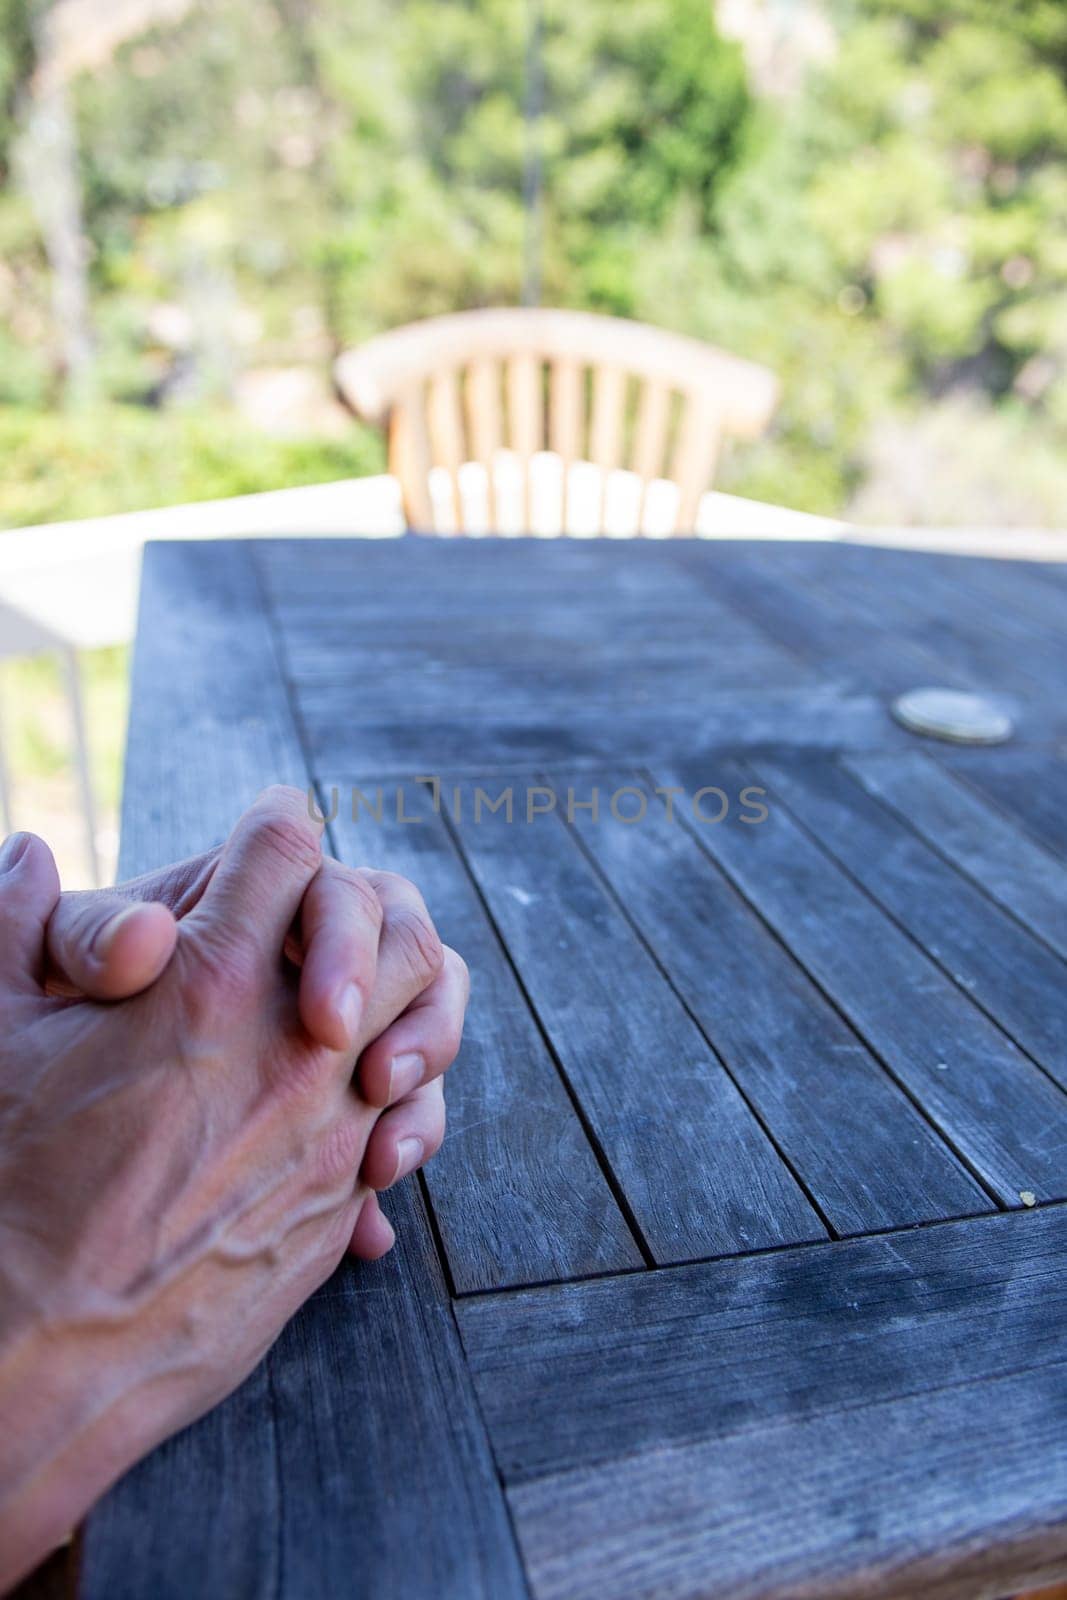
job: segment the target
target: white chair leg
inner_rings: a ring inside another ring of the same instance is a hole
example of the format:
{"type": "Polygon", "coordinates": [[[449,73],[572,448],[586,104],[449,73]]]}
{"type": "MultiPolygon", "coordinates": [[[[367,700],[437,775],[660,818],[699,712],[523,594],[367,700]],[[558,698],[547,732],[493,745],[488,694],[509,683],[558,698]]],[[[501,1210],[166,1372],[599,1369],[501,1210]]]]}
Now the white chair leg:
{"type": "Polygon", "coordinates": [[[73,648],[66,648],[63,653],[75,746],[75,757],[85,830],[87,858],[92,884],[100,886],[100,867],[97,846],[97,822],[91,775],[81,682],[76,654],[73,648]]]}

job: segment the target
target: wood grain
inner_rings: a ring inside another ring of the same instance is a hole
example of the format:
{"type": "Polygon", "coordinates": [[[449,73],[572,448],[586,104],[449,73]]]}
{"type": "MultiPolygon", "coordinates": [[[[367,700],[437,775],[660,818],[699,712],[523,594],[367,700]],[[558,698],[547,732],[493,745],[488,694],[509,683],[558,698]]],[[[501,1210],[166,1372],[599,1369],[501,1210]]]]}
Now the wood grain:
{"type": "Polygon", "coordinates": [[[1062,1207],[618,1279],[466,1302],[460,1313],[464,1340],[509,1491],[535,1596],[560,1600],[597,1595],[723,1597],[956,1597],[1001,1593],[1026,1578],[1060,1570],[1067,1557],[1067,1327],[1063,1314],[1067,1214],[1062,1207]]]}
{"type": "Polygon", "coordinates": [[[782,638],[811,653],[827,673],[845,685],[881,686],[888,697],[926,683],[968,689],[991,696],[1011,714],[1021,738],[1041,742],[1067,734],[1067,716],[1060,687],[1063,675],[1063,646],[1034,635],[1029,623],[1017,618],[1007,623],[993,600],[968,593],[958,559],[856,546],[753,542],[725,548],[683,545],[675,558],[710,588],[730,594],[738,608],[770,625],[777,615],[782,638]]]}
{"type": "MultiPolygon", "coordinates": [[[[1062,1086],[1067,1089],[1067,972],[1061,959],[950,865],[836,764],[816,759],[760,761],[760,771],[773,786],[774,792],[883,908],[920,944],[952,979],[1062,1086]]],[[[1064,1098],[1059,1120],[1067,1124],[1067,1102],[1064,1098]]]]}
{"type": "Polygon", "coordinates": [[[1055,751],[1011,748],[991,751],[957,750],[939,752],[938,760],[963,778],[980,794],[990,799],[1008,816],[1023,826],[1038,842],[1067,859],[1067,758],[1055,751]]]}
{"type": "Polygon", "coordinates": [[[371,545],[355,567],[329,545],[271,546],[264,558],[271,599],[278,612],[287,674],[293,683],[317,772],[325,777],[494,768],[572,759],[656,758],[710,745],[809,744],[847,748],[901,747],[908,741],[877,698],[828,682],[760,625],[695,586],[689,576],[658,556],[659,545],[553,541],[426,541],[371,545]]]}
{"type": "MultiPolygon", "coordinates": [[[[768,823],[756,829],[730,824],[700,829],[699,839],[879,1057],[985,1185],[1006,1205],[1018,1205],[1024,1191],[1049,1200],[1067,1195],[1067,1145],[1056,1131],[1063,1126],[1067,1102],[1059,1089],[971,1001],[780,806],[772,805],[768,823]]],[[[760,780],[754,769],[721,764],[737,787],[760,780]]],[[[700,772],[682,763],[680,781],[700,782],[700,772]]]]}
{"type": "Polygon", "coordinates": [[[1064,1439],[1067,1434],[1067,1363],[1044,1370],[831,1414],[798,1425],[787,1421],[729,1439],[616,1459],[611,1466],[546,1478],[514,1488],[509,1495],[535,1600],[598,1600],[607,1590],[618,1600],[755,1600],[969,1600],[1062,1571],[1067,1555],[1064,1439]],[[639,1518],[643,1537],[631,1536],[639,1518]]]}
{"type": "MultiPolygon", "coordinates": [[[[972,562],[958,557],[927,555],[857,546],[812,550],[810,559],[787,547],[781,547],[781,567],[805,589],[817,589],[836,606],[934,654],[948,666],[966,674],[975,688],[1012,695],[1016,713],[1025,719],[1034,737],[1044,723],[1046,739],[1050,720],[1064,732],[1064,710],[1058,689],[1063,670],[1063,642],[1035,627],[1032,619],[1015,614],[1007,600],[975,590],[969,576],[972,562]],[[1026,715],[1039,707],[1040,717],[1026,715]]],[[[1013,563],[1005,564],[1001,585],[1010,583],[1013,563]]]]}
{"type": "Polygon", "coordinates": [[[504,1478],[510,1484],[596,1466],[623,1456],[745,1434],[787,1418],[792,1422],[1067,1361],[1067,1210],[1063,1205],[944,1223],[887,1234],[589,1282],[472,1298],[457,1309],[464,1345],[504,1478]]]}
{"type": "Polygon", "coordinates": [[[895,756],[856,756],[845,763],[870,792],[894,808],[929,844],[1067,961],[1067,864],[1008,821],[995,807],[981,801],[966,784],[955,780],[942,767],[915,751],[895,756]]]}
{"type": "Polygon", "coordinates": [[[828,583],[804,582],[803,569],[789,570],[788,555],[777,542],[764,547],[745,542],[711,546],[684,541],[671,548],[670,556],[713,594],[766,629],[807,663],[817,664],[821,675],[843,685],[877,689],[888,698],[923,681],[964,689],[974,687],[971,677],[942,654],[901,637],[878,613],[877,589],[867,605],[857,609],[833,594],[828,583]]]}
{"type": "MultiPolygon", "coordinates": [[[[662,1262],[741,1251],[824,1235],[824,1229],[723,1068],[602,886],[569,832],[555,815],[532,815],[528,808],[511,824],[502,812],[464,821],[458,831],[463,851],[587,1121],[654,1261],[662,1262]]],[[[550,789],[531,803],[546,805],[550,789]]]]}
{"type": "MultiPolygon", "coordinates": [[[[830,1225],[840,1235],[983,1211],[992,1204],[855,1034],[707,856],[680,819],[692,807],[685,797],[658,794],[638,830],[611,817],[605,797],[636,781],[632,772],[598,775],[606,813],[594,824],[587,812],[575,813],[574,827],[665,972],[830,1225]]],[[[739,807],[737,791],[727,801],[739,807]]]]}

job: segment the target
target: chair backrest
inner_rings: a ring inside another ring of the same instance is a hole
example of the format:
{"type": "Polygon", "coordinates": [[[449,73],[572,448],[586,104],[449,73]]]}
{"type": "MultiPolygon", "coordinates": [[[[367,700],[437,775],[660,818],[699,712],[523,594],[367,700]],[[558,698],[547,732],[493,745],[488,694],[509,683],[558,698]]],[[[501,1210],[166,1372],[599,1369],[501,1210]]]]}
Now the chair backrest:
{"type": "Polygon", "coordinates": [[[340,391],[357,415],[389,431],[390,469],[401,482],[408,525],[420,531],[692,532],[701,495],[710,484],[722,437],[753,438],[766,427],[777,400],[777,381],[770,371],[700,342],[649,326],[588,313],[543,309],[489,309],[439,317],[393,330],[341,356],[335,370],[340,391]],[[503,502],[509,495],[518,503],[505,514],[503,502]]]}

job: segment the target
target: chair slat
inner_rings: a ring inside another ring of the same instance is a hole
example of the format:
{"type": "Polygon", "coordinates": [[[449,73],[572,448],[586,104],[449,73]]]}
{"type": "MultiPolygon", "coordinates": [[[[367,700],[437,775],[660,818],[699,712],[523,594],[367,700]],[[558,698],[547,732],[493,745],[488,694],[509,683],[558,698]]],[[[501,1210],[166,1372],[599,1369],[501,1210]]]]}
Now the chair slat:
{"type": "Polygon", "coordinates": [[[549,400],[549,447],[560,457],[563,467],[561,478],[560,527],[564,531],[568,525],[568,489],[570,464],[584,455],[583,369],[576,360],[558,360],[552,364],[549,400]]]}
{"type": "Polygon", "coordinates": [[[429,487],[429,481],[432,459],[422,385],[413,385],[401,402],[394,406],[390,420],[390,468],[403,487],[405,514],[410,528],[428,532],[433,531],[435,526],[429,487]]]}
{"type": "Polygon", "coordinates": [[[479,359],[471,363],[468,370],[466,390],[467,400],[468,428],[472,459],[483,464],[487,473],[488,514],[491,526],[497,522],[497,515],[493,465],[497,452],[502,448],[502,379],[499,363],[489,359],[479,359]]]}
{"type": "Polygon", "coordinates": [[[623,368],[599,364],[594,370],[593,379],[592,412],[590,426],[590,456],[594,464],[601,469],[602,486],[598,519],[601,531],[605,530],[608,477],[621,463],[626,375],[623,368]]]}
{"type": "Polygon", "coordinates": [[[633,447],[633,470],[641,481],[641,491],[637,514],[637,532],[646,532],[646,509],[650,486],[660,478],[665,466],[673,391],[666,383],[652,379],[645,382],[641,388],[633,447]]]}
{"type": "Polygon", "coordinates": [[[706,394],[695,394],[687,397],[673,464],[670,475],[680,489],[675,531],[680,534],[691,533],[695,530],[699,503],[712,478],[718,453],[721,413],[706,394]]]}
{"type": "Polygon", "coordinates": [[[498,363],[490,360],[480,360],[470,363],[467,379],[467,402],[469,433],[472,458],[488,463],[502,444],[501,376],[498,363]]]}
{"type": "Polygon", "coordinates": [[[649,380],[642,387],[636,424],[632,468],[646,483],[661,476],[665,462],[671,393],[670,387],[663,383],[649,380]]]}
{"type": "Polygon", "coordinates": [[[542,448],[543,438],[542,413],[542,365],[534,354],[523,353],[512,357],[507,366],[510,437],[511,445],[520,460],[523,474],[523,527],[529,529],[531,517],[531,490],[529,472],[531,459],[542,448]]]}
{"type": "Polygon", "coordinates": [[[590,455],[593,462],[607,472],[621,465],[626,375],[622,368],[602,365],[596,368],[594,374],[592,414],[590,436],[590,455]]]}
{"type": "Polygon", "coordinates": [[[457,386],[457,374],[451,370],[444,370],[434,375],[430,381],[428,406],[428,423],[433,463],[448,471],[455,529],[462,532],[465,524],[459,485],[459,471],[464,459],[464,433],[457,386]]]}
{"type": "Polygon", "coordinates": [[[541,364],[533,354],[519,354],[508,362],[508,394],[511,447],[527,460],[543,446],[542,416],[541,364]]]}
{"type": "Polygon", "coordinates": [[[584,434],[582,407],[582,368],[576,360],[561,360],[553,363],[551,371],[550,394],[550,447],[566,462],[583,456],[584,434]]]}

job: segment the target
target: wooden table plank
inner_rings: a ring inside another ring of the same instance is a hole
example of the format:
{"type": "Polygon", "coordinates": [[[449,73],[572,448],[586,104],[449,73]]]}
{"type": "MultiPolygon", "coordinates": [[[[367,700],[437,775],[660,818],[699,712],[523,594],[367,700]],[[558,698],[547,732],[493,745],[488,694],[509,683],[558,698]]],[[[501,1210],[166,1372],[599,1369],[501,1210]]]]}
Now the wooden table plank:
{"type": "MultiPolygon", "coordinates": [[[[931,849],[901,819],[857,784],[857,780],[835,763],[808,759],[772,761],[763,757],[759,769],[774,793],[903,929],[913,936],[947,974],[1062,1086],[1067,1089],[1067,971],[1062,960],[931,849]]],[[[1063,1167],[1067,1178],[1067,1096],[1059,1117],[1063,1167]]],[[[1055,1142],[1056,1124],[1048,1130],[1046,1143],[1055,1142]]]]}
{"type": "Polygon", "coordinates": [[[899,755],[854,757],[843,763],[873,794],[894,808],[928,843],[1067,961],[1067,864],[1023,833],[992,805],[983,802],[972,789],[920,752],[903,752],[899,755]]]}
{"type": "Polygon", "coordinates": [[[409,877],[420,886],[443,939],[461,950],[470,968],[473,1000],[468,1013],[463,1050],[448,1078],[449,1137],[425,1177],[453,1283],[459,1293],[641,1267],[644,1259],[619,1209],[503,949],[424,785],[375,786],[353,807],[354,785],[341,786],[333,832],[343,857],[354,865],[375,861],[409,877]]]}
{"type": "Polygon", "coordinates": [[[412,539],[369,549],[356,572],[332,543],[309,542],[296,553],[283,541],[262,552],[266,582],[278,617],[287,677],[293,683],[314,764],[323,777],[472,770],[563,761],[638,759],[718,742],[738,744],[798,743],[847,748],[893,747],[907,742],[879,699],[847,688],[691,578],[652,544],[600,546],[538,540],[455,542],[412,539]],[[403,616],[385,597],[404,593],[403,616]]]}
{"type": "Polygon", "coordinates": [[[518,1295],[486,1295],[464,1301],[458,1311],[462,1337],[502,1473],[508,1485],[609,1462],[616,1457],[741,1434],[789,1417],[797,1420],[1067,1361],[1067,1207],[1060,1205],[679,1267],[585,1283],[547,1286],[518,1295]]]}
{"type": "MultiPolygon", "coordinates": [[[[561,582],[545,595],[535,585],[511,598],[469,595],[449,600],[420,586],[402,613],[391,619],[372,609],[366,599],[338,578],[332,591],[310,604],[280,589],[273,605],[287,641],[287,657],[296,677],[299,658],[305,655],[316,664],[325,647],[344,643],[345,656],[332,662],[334,671],[344,670],[350,653],[410,651],[409,665],[438,661],[461,667],[477,661],[470,638],[507,646],[507,653],[482,658],[505,670],[513,657],[550,668],[558,664],[560,650],[572,649],[574,667],[629,657],[631,662],[714,658],[725,671],[746,663],[764,673],[768,682],[813,681],[819,676],[786,647],[761,633],[743,614],[730,611],[695,588],[659,595],[653,583],[648,594],[601,592],[586,595],[561,582]],[[452,615],[462,618],[468,633],[457,633],[448,626],[452,615]]],[[[405,560],[419,568],[418,557],[405,552],[405,560]]]]}
{"type": "Polygon", "coordinates": [[[610,882],[620,902],[831,1227],[841,1235],[984,1211],[993,1204],[833,1007],[702,850],[679,818],[693,809],[676,796],[669,821],[666,797],[652,798],[636,840],[633,827],[612,818],[605,797],[638,780],[631,772],[599,777],[606,813],[594,823],[588,813],[576,813],[574,825],[587,851],[610,882]]]}
{"type": "MultiPolygon", "coordinates": [[[[1005,563],[1000,597],[971,583],[972,562],[967,558],[937,555],[919,560],[907,577],[879,590],[879,601],[887,599],[887,619],[905,635],[927,641],[950,659],[967,664],[987,681],[1020,695],[1023,706],[1036,705],[1062,723],[1063,704],[1056,691],[1066,665],[1061,634],[1044,628],[1030,616],[1021,616],[1009,601],[1014,563],[1005,563]]],[[[854,593],[857,585],[869,586],[874,570],[869,557],[875,553],[864,550],[838,567],[854,593]]]]}
{"type": "Polygon", "coordinates": [[[921,682],[935,682],[959,689],[974,689],[974,676],[923,645],[904,639],[879,615],[876,596],[858,612],[817,582],[806,583],[780,561],[778,545],[769,551],[752,544],[741,546],[684,546],[675,556],[705,588],[729,598],[732,605],[779,636],[812,669],[841,683],[880,691],[889,698],[921,682]]]}
{"type": "Polygon", "coordinates": [[[1052,749],[1033,750],[1010,747],[991,751],[955,750],[939,752],[939,760],[1026,828],[1035,839],[1062,857],[1067,858],[1067,755],[1052,749]]]}
{"type": "MultiPolygon", "coordinates": [[[[522,1596],[525,1585],[417,1186],[409,1181],[389,1201],[400,1241],[393,1255],[374,1266],[343,1264],[328,1290],[311,1300],[246,1384],[198,1424],[164,1444],[113,1489],[89,1517],[79,1591],[90,1600],[201,1595],[283,1596],[288,1600],[342,1590],[348,1595],[405,1597],[432,1591],[461,1597],[522,1596]]],[[[242,805],[271,781],[308,782],[248,545],[175,544],[150,547],[146,553],[124,797],[122,870],[129,874],[206,847],[224,837],[242,805]]]]}
{"type": "Polygon", "coordinates": [[[509,1492],[536,1600],[584,1600],[589,1595],[789,1598],[934,1595],[969,1600],[1060,1569],[1067,1558],[1067,1213],[1060,1207],[610,1280],[466,1302],[460,1313],[464,1340],[509,1492]]]}
{"type": "Polygon", "coordinates": [[[410,641],[436,657],[443,650],[455,665],[470,665],[479,658],[505,675],[511,662],[531,652],[549,668],[558,665],[560,649],[573,670],[628,652],[631,667],[655,658],[657,647],[677,650],[677,640],[684,638],[691,658],[713,659],[719,670],[736,677],[746,671],[766,684],[788,685],[814,677],[772,633],[712,594],[696,592],[683,574],[657,556],[654,548],[635,542],[612,546],[525,540],[509,541],[505,555],[494,540],[471,545],[413,539],[374,550],[358,574],[327,548],[311,545],[296,557],[284,542],[264,552],[264,573],[274,608],[283,626],[292,677],[302,677],[301,661],[306,652],[322,672],[320,642],[330,643],[332,628],[347,628],[347,652],[410,641]],[[402,576],[406,578],[403,614],[383,615],[379,597],[402,576]],[[478,650],[480,641],[503,648],[478,650]]]}
{"type": "Polygon", "coordinates": [[[967,676],[976,690],[1012,696],[1016,713],[1032,736],[1052,722],[1064,730],[1064,707],[1055,687],[1063,669],[1063,647],[987,595],[973,591],[966,582],[967,561],[859,546],[834,548],[781,547],[776,565],[794,577],[807,602],[807,591],[821,595],[836,609],[891,632],[905,648],[915,645],[937,658],[950,671],[967,676]]]}
{"type": "Polygon", "coordinates": [[[1067,671],[1067,649],[1064,638],[1064,625],[1067,620],[1067,597],[1052,579],[1054,568],[1033,563],[937,553],[931,564],[940,574],[965,591],[974,594],[982,607],[998,615],[1009,614],[1054,651],[1058,650],[1061,670],[1067,671]]]}
{"type": "Polygon", "coordinates": [[[508,1494],[536,1600],[641,1600],[836,1600],[972,1600],[1061,1576],[1067,1559],[1064,1439],[1067,1434],[1067,1363],[1047,1369],[760,1429],[728,1439],[616,1459],[610,1466],[545,1478],[515,1488],[508,1494]]]}
{"type": "Polygon", "coordinates": [[[430,773],[491,773],[506,769],[531,771],[546,765],[598,765],[661,760],[681,750],[719,747],[798,747],[838,749],[905,748],[909,736],[891,721],[884,701],[872,695],[847,693],[832,684],[811,689],[708,690],[697,705],[677,707],[669,696],[657,703],[627,704],[617,695],[594,705],[564,698],[551,705],[498,706],[490,696],[472,714],[453,714],[436,706],[424,709],[415,691],[406,709],[379,719],[372,705],[360,708],[350,683],[300,684],[296,696],[314,767],[329,781],[352,775],[363,778],[430,773]]]}
{"type": "MultiPolygon", "coordinates": [[[[837,866],[832,857],[778,805],[762,827],[745,829],[730,823],[700,831],[699,840],[770,925],[986,1186],[1004,1205],[1018,1205],[1023,1191],[1047,1200],[1067,1196],[1067,1147],[1053,1131],[1063,1126],[1065,1103],[1062,1093],[837,866]]],[[[719,770],[738,786],[760,780],[756,770],[723,762],[719,770]]],[[[698,783],[703,767],[680,764],[677,781],[698,783]]]]}
{"type": "Polygon", "coordinates": [[[463,822],[458,833],[464,854],[576,1097],[653,1260],[662,1262],[729,1253],[824,1236],[825,1230],[722,1066],[613,902],[568,830],[554,814],[513,823],[500,811],[463,822]]]}

